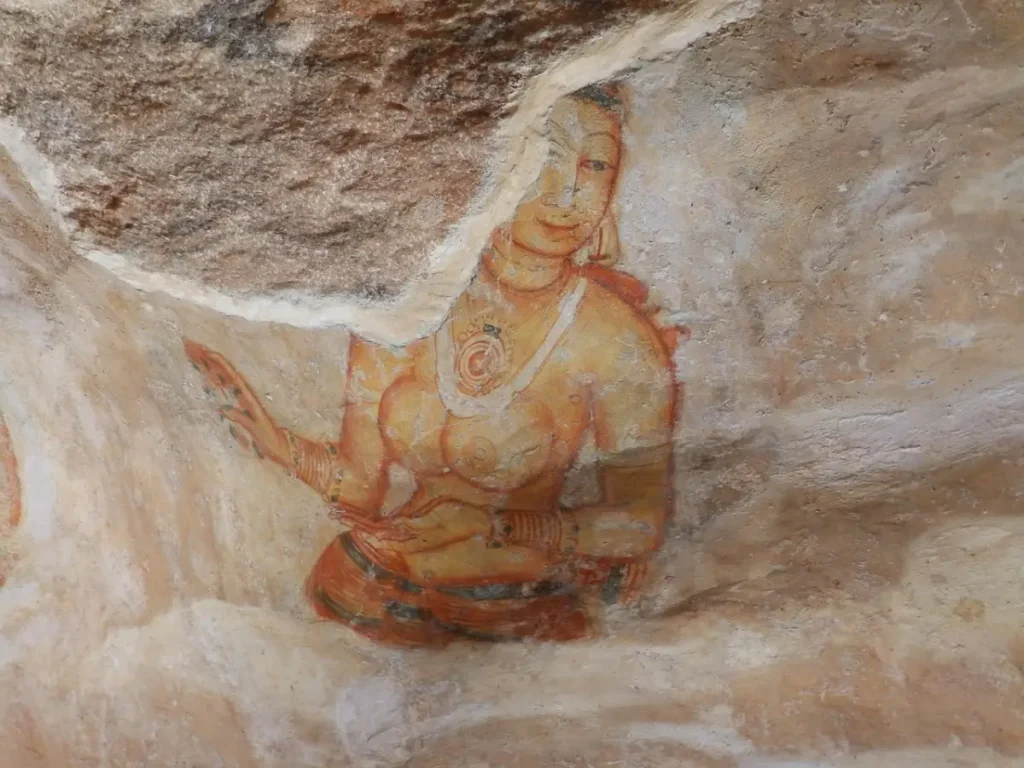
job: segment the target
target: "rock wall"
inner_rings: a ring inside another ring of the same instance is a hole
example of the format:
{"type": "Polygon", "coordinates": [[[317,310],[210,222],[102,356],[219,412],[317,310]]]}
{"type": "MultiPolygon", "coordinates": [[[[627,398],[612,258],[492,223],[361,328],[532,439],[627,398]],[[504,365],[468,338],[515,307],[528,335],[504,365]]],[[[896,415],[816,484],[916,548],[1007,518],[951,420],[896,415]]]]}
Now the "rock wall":
{"type": "MultiPolygon", "coordinates": [[[[458,303],[493,229],[551,168],[551,126],[588,120],[556,98],[592,80],[614,81],[622,151],[604,224],[573,265],[607,262],[648,289],[661,328],[682,327],[670,365],[682,393],[671,415],[671,513],[636,600],[599,609],[588,637],[568,642],[457,642],[445,647],[395,648],[316,615],[303,591],[312,568],[346,523],[330,500],[253,452],[208,371],[191,367],[184,340],[223,354],[282,428],[325,444],[337,439],[353,399],[349,329],[327,324],[297,295],[291,324],[263,322],[278,293],[218,305],[209,292],[158,291],[168,280],[126,281],[82,254],[82,235],[64,218],[83,164],[54,150],[16,110],[0,172],[0,483],[0,685],[0,763],[5,765],[424,766],[1013,766],[1024,754],[1024,480],[1024,261],[1018,252],[1024,228],[1024,76],[1020,67],[1024,15],[1016,4],[954,2],[681,7],[659,30],[659,56],[640,56],[628,32],[545,73],[503,130],[490,185],[470,167],[466,184],[489,191],[443,259],[418,262],[425,279],[399,278],[409,298],[382,305],[333,304],[361,335],[413,350],[458,303]],[[425,294],[442,313],[410,308],[425,294]]],[[[603,330],[597,318],[566,349],[606,349],[591,367],[621,355],[622,329],[603,330]]],[[[602,455],[586,444],[572,468],[579,499],[592,492],[602,455]]],[[[635,390],[635,414],[645,414],[658,388],[635,390]]],[[[360,263],[336,267],[348,286],[362,276],[360,263]]],[[[157,250],[137,261],[146,270],[161,266],[157,250]]],[[[25,25],[29,10],[1,10],[25,25]]]]}
{"type": "Polygon", "coordinates": [[[422,256],[461,217],[476,190],[489,153],[488,137],[524,84],[560,53],[600,32],[671,4],[663,0],[606,0],[598,4],[537,1],[526,4],[499,0],[441,3],[423,1],[338,3],[327,0],[249,0],[122,3],[91,0],[42,4],[14,2],[0,6],[0,28],[7,43],[0,55],[0,113],[16,118],[61,169],[67,214],[81,248],[126,253],[148,268],[197,279],[236,293],[284,292],[293,289],[382,299],[393,295],[422,268],[422,256]]]}

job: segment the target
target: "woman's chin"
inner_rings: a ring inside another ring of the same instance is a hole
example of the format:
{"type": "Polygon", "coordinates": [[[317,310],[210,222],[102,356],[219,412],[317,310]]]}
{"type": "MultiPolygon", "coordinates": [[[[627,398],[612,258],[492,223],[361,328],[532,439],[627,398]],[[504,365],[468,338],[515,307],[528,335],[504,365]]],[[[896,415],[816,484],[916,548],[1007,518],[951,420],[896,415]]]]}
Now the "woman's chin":
{"type": "Polygon", "coordinates": [[[582,246],[578,239],[567,234],[565,237],[549,236],[537,234],[533,234],[520,238],[513,238],[516,245],[540,257],[559,259],[567,258],[582,246]]]}
{"type": "Polygon", "coordinates": [[[520,243],[521,246],[530,253],[538,257],[556,260],[565,259],[571,256],[579,246],[562,244],[542,243],[520,243]]]}

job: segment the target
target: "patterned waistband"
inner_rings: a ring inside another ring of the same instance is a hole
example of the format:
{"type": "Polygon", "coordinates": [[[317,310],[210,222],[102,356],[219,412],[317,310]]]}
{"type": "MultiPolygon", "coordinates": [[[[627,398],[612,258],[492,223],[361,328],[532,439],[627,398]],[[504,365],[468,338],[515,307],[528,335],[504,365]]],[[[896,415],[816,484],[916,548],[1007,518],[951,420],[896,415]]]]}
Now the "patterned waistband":
{"type": "MultiPolygon", "coordinates": [[[[460,636],[468,640],[487,642],[521,642],[523,637],[475,630],[442,621],[426,610],[393,600],[388,602],[385,607],[391,616],[404,622],[428,623],[453,635],[460,636]]],[[[317,588],[315,595],[318,601],[339,620],[356,630],[371,630],[383,627],[385,623],[382,619],[363,615],[350,610],[336,601],[325,590],[317,588]]]]}
{"type": "MultiPolygon", "coordinates": [[[[553,581],[544,580],[535,582],[509,582],[485,585],[453,586],[429,587],[436,592],[472,601],[515,600],[570,594],[575,591],[572,585],[553,581]]],[[[339,543],[352,562],[374,580],[392,582],[395,587],[401,591],[413,594],[421,594],[425,588],[403,577],[376,564],[360,549],[350,533],[338,536],[339,543]]]]}

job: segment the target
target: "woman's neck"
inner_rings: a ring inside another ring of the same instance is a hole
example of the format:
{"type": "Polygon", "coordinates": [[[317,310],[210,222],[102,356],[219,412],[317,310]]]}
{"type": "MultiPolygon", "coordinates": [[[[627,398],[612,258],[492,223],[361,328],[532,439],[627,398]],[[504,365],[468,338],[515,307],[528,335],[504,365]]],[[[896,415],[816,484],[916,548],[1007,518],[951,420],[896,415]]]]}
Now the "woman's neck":
{"type": "Polygon", "coordinates": [[[485,253],[483,259],[484,267],[489,276],[501,287],[526,292],[537,291],[560,283],[568,270],[570,260],[536,254],[507,239],[496,238],[491,247],[485,253]]]}

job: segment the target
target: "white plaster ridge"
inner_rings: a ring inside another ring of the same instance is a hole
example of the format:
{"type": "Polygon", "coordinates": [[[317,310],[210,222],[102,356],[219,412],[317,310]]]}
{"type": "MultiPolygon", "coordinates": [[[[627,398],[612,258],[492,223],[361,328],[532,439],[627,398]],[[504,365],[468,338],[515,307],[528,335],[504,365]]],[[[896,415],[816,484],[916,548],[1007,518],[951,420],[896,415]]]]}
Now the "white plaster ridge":
{"type": "MultiPolygon", "coordinates": [[[[516,113],[500,126],[498,135],[508,149],[487,178],[499,180],[484,187],[467,216],[430,255],[428,275],[391,303],[370,303],[346,297],[319,297],[296,291],[254,296],[235,296],[174,275],[143,270],[118,254],[93,249],[82,254],[136,289],[157,293],[253,321],[282,323],[306,328],[345,326],[368,339],[398,346],[437,329],[454,300],[471,278],[477,266],[479,253],[495,225],[507,219],[540,169],[546,154],[546,142],[537,128],[558,97],[596,81],[607,79],[635,64],[674,54],[729,24],[755,16],[761,0],[699,0],[691,7],[645,19],[628,30],[603,35],[578,49],[535,80],[523,98],[516,113]]],[[[0,130],[0,138],[41,199],[57,211],[64,210],[52,167],[13,127],[0,130]]]]}
{"type": "Polygon", "coordinates": [[[989,452],[1001,445],[1024,445],[1024,376],[1014,374],[1006,378],[991,380],[943,398],[903,407],[891,401],[878,401],[874,407],[862,400],[783,417],[778,424],[783,474],[790,480],[806,486],[855,485],[881,480],[895,472],[922,472],[989,452]]]}
{"type": "MultiPolygon", "coordinates": [[[[36,150],[22,129],[8,120],[0,120],[0,145],[5,148],[30,184],[37,197],[59,211],[60,185],[55,169],[49,161],[36,150]]],[[[29,213],[23,193],[16,181],[9,178],[0,179],[0,195],[14,203],[23,212],[29,213]]]]}

